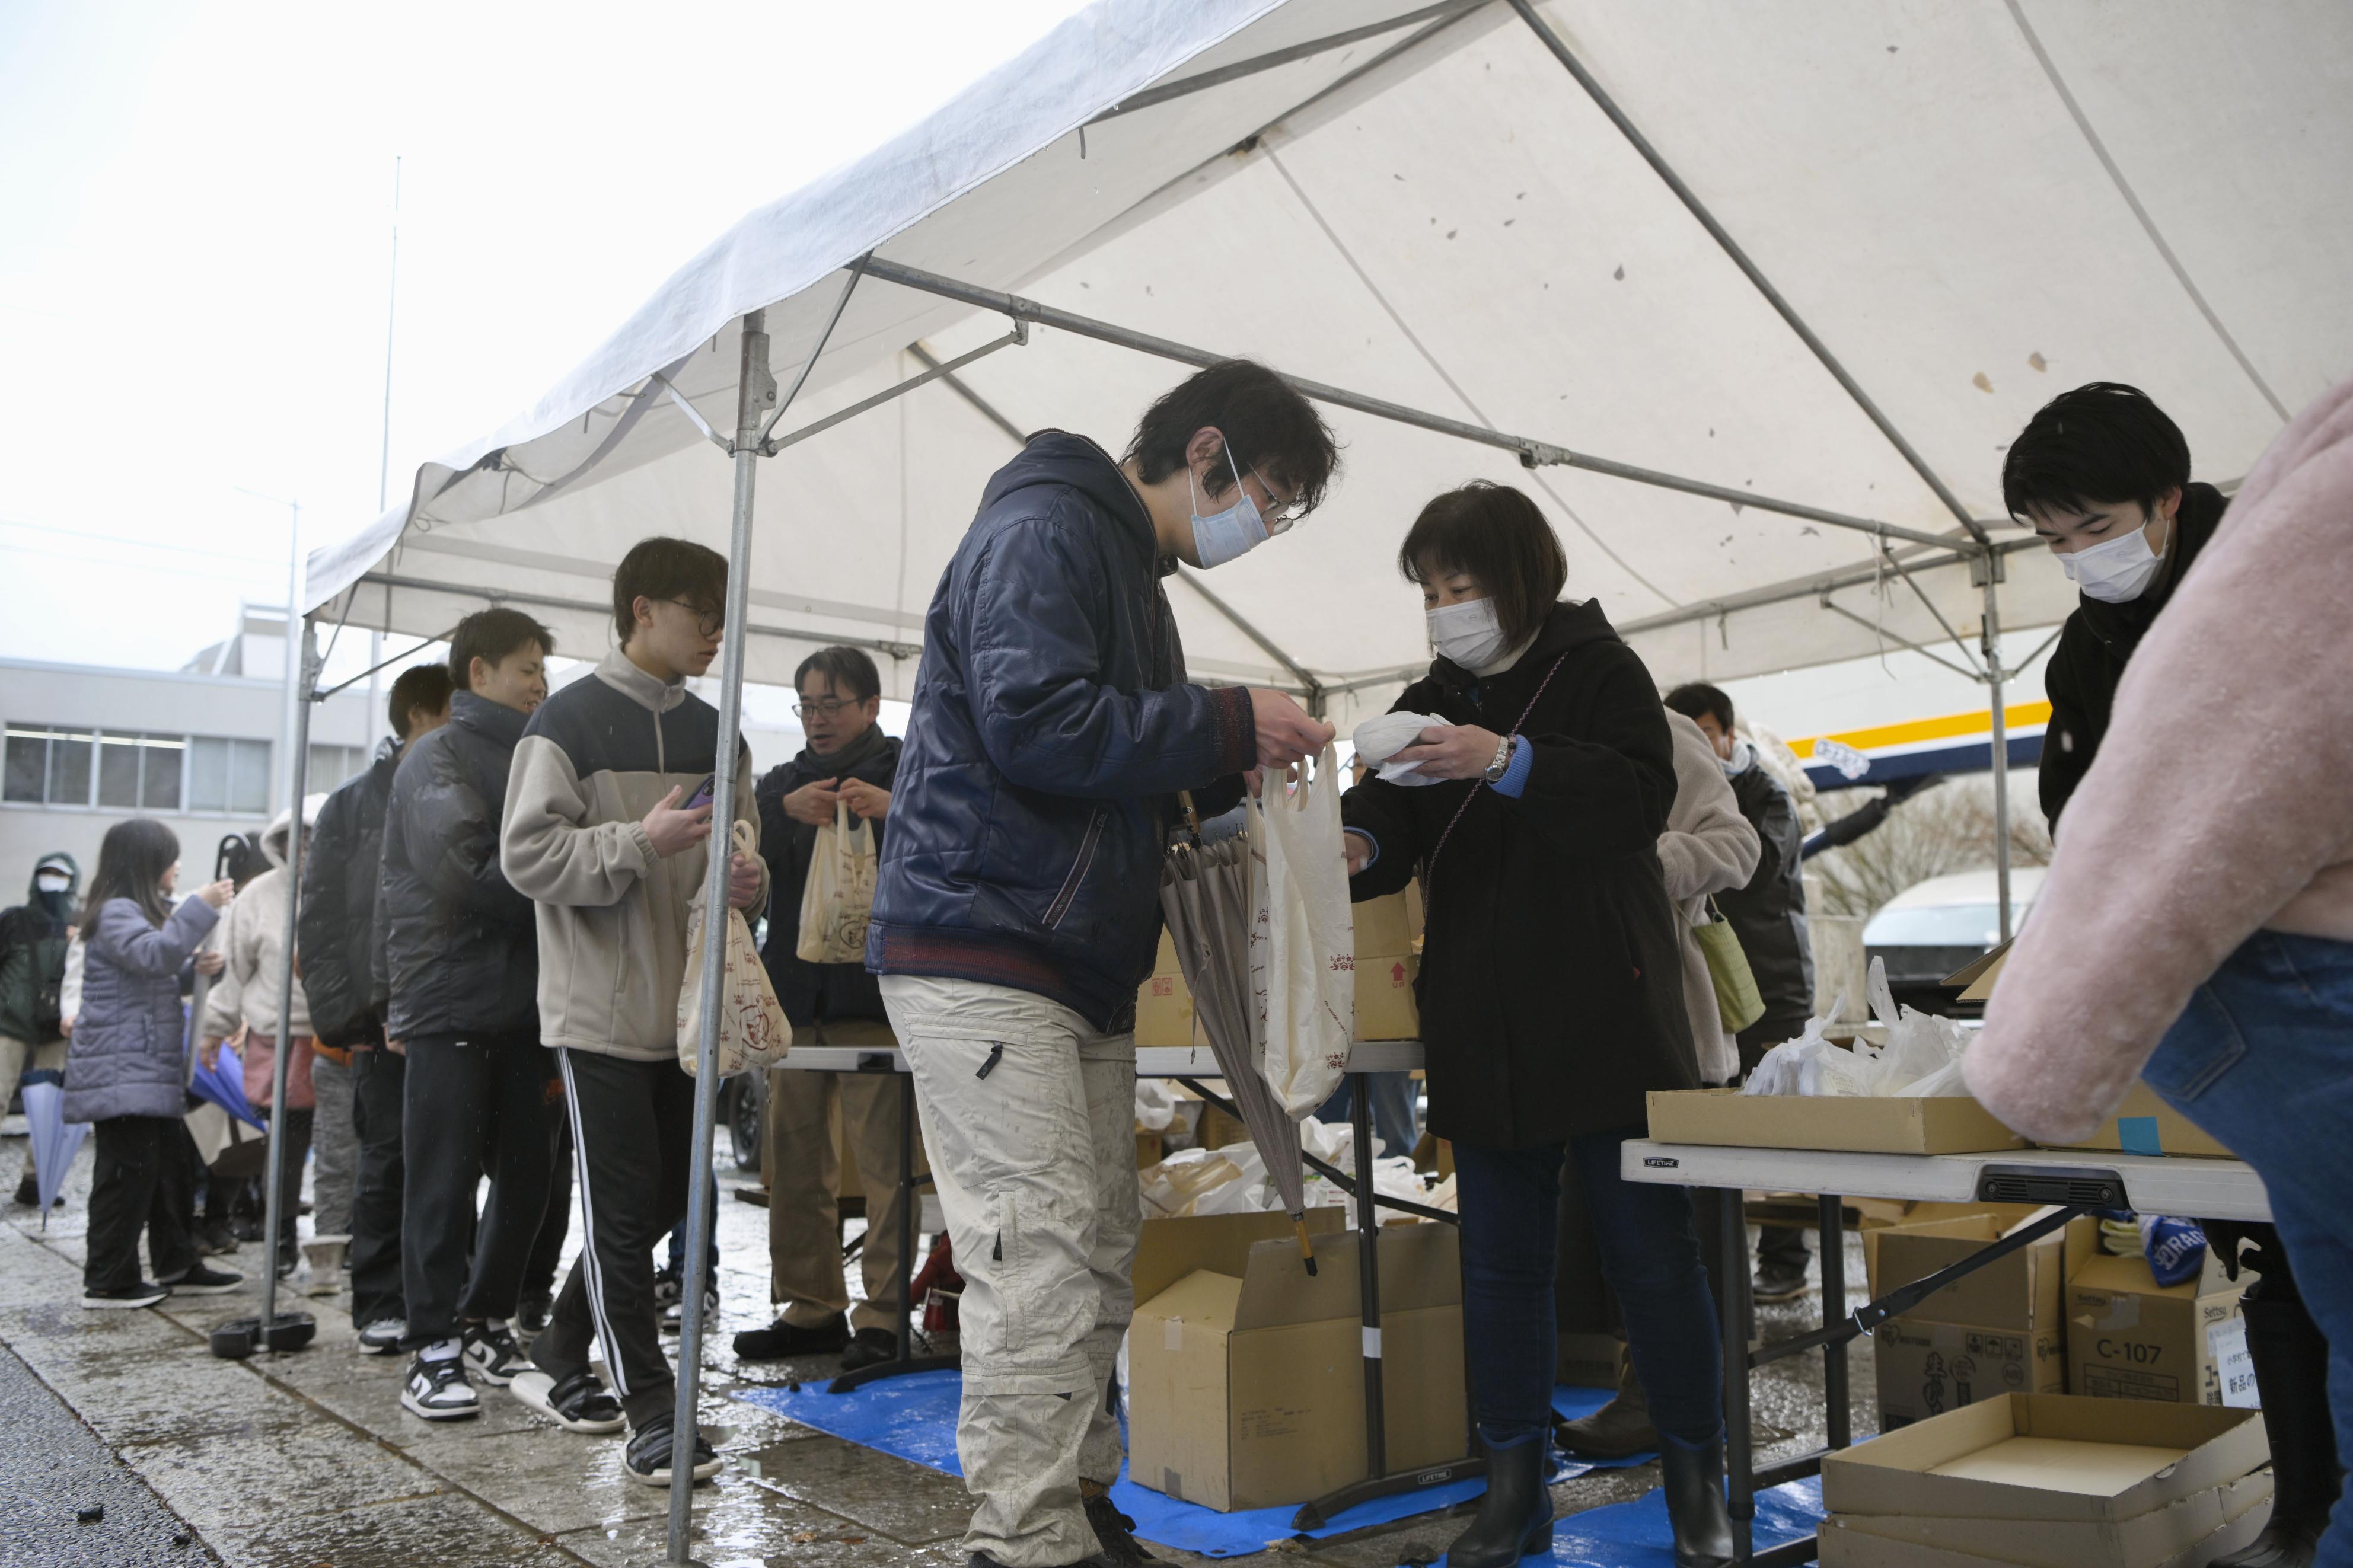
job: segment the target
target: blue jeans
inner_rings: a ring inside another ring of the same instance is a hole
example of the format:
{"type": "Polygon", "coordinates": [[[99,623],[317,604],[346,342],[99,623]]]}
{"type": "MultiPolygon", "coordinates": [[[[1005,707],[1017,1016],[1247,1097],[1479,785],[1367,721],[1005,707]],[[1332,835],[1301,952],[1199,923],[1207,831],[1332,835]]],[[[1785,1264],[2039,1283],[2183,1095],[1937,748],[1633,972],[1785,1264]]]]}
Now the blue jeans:
{"type": "MultiPolygon", "coordinates": [[[[2145,1080],[2183,1115],[2237,1152],[2261,1176],[2306,1304],[2330,1344],[2329,1399],[2340,1452],[2353,1452],[2353,943],[2261,931],[2233,953],[2195,994],[2144,1069],[2145,1080]]],[[[2353,1508],[2340,1499],[2316,1560],[2326,1568],[2353,1568],[2353,1508]]]]}
{"type": "Polygon", "coordinates": [[[1573,1159],[1588,1197],[1603,1273],[1621,1304],[1633,1363],[1662,1435],[1687,1447],[1704,1447],[1722,1435],[1722,1346],[1716,1315],[1694,1226],[1691,1193],[1685,1188],[1624,1182],[1620,1173],[1620,1144],[1642,1131],[1622,1129],[1519,1150],[1496,1150],[1455,1142],[1464,1295],[1466,1354],[1480,1436],[1492,1447],[1509,1447],[1547,1433],[1557,1352],[1555,1274],[1562,1163],[1573,1159]]]}
{"type": "Polygon", "coordinates": [[[1354,1089],[1360,1081],[1370,1084],[1372,1130],[1383,1145],[1381,1157],[1411,1156],[1419,1139],[1416,1107],[1417,1085],[1409,1072],[1381,1072],[1346,1077],[1324,1104],[1313,1112],[1316,1119],[1327,1124],[1347,1125],[1351,1118],[1354,1089]]]}

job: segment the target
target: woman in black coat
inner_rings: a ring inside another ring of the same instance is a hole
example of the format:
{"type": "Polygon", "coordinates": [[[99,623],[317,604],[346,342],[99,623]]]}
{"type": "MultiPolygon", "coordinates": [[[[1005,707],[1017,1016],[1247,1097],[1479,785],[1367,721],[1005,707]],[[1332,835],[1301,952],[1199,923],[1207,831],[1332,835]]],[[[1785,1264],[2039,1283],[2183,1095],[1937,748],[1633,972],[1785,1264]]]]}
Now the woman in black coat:
{"type": "Polygon", "coordinates": [[[1449,1552],[1453,1568],[1497,1568],[1549,1544],[1553,1508],[1544,1480],[1556,1346],[1553,1280],[1562,1163],[1573,1159],[1591,1199],[1605,1273],[1622,1303],[1633,1361],[1659,1426],[1679,1565],[1729,1563],[1733,1548],[1723,1489],[1720,1342],[1686,1188],[1623,1182],[1619,1145],[1643,1133],[1648,1090],[1696,1088],[1673,921],[1655,847],[1676,793],[1670,731],[1651,675],[1593,603],[1560,604],[1567,560],[1538,508],[1515,489],[1474,483],[1427,505],[1400,549],[1400,571],[1422,587],[1436,660],[1392,709],[1441,719],[1393,759],[1445,782],[1425,786],[1371,780],[1343,796],[1353,896],[1360,900],[1399,890],[1418,870],[1424,879],[1427,935],[1419,988],[1432,1131],[1452,1142],[1460,1196],[1466,1346],[1490,1488],[1474,1521],[1449,1552]]]}

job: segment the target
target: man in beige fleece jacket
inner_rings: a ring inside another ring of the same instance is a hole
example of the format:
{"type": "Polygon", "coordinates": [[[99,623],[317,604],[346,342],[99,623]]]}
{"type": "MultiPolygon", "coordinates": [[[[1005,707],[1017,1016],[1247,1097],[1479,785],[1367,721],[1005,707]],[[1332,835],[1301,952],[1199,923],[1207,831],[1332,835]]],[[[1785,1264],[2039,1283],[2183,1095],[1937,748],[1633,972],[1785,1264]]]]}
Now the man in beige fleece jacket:
{"type": "MultiPolygon", "coordinates": [[[[623,1467],[633,1480],[665,1486],[670,1479],[675,1383],[660,1342],[650,1248],[686,1216],[691,1175],[703,1164],[691,1144],[694,1081],[679,1065],[675,1007],[687,965],[687,917],[702,889],[713,807],[692,798],[712,776],[718,755],[717,713],[685,688],[715,657],[724,612],[726,562],[714,552],[686,541],[652,538],[632,548],[614,575],[614,614],[621,647],[536,710],[514,753],[502,822],[501,864],[511,884],[538,903],[541,1038],[557,1050],[574,1134],[575,1177],[583,1205],[583,1250],[531,1352],[539,1373],[520,1374],[510,1386],[521,1402],[572,1430],[599,1430],[603,1423],[583,1422],[591,1343],[598,1345],[630,1430],[623,1467]]],[[[765,868],[755,855],[732,859],[728,899],[735,909],[757,908],[766,896],[765,868]]],[[[731,737],[737,819],[757,826],[749,748],[731,737]]],[[[717,1473],[716,1457],[698,1435],[694,1468],[697,1479],[717,1473]]]]}
{"type": "MultiPolygon", "coordinates": [[[[2329,392],[2290,424],[2247,479],[2204,558],[2138,649],[2119,688],[2108,738],[2082,785],[2030,925],[2012,952],[1964,1069],[1973,1093],[2013,1128],[2049,1142],[2079,1139],[2112,1113],[2137,1074],[2192,1121],[2242,1154],[2261,1175],[2306,1300],[2331,1345],[2329,1396],[2339,1448],[2353,1452],[2353,381],[2329,392]]],[[[2340,1503],[2308,1562],[2353,1564],[2353,1508],[2340,1503]]]]}

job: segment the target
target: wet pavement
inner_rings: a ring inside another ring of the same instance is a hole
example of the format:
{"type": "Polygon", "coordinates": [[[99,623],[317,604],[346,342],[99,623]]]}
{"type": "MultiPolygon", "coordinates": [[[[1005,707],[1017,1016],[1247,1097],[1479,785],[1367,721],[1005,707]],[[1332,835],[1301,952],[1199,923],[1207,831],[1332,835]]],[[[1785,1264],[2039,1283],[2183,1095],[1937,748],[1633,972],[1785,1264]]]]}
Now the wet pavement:
{"type": "MultiPolygon", "coordinates": [[[[343,1296],[280,1300],[315,1313],[319,1336],[308,1350],[231,1363],[207,1353],[211,1328],[259,1311],[259,1244],[224,1262],[249,1275],[246,1288],[221,1297],[172,1300],[152,1311],[90,1312],[78,1306],[90,1152],[86,1147],[45,1235],[35,1210],[9,1207],[0,1235],[0,1533],[9,1562],[227,1564],[231,1568],[372,1568],[582,1563],[624,1568],[659,1563],[666,1550],[667,1495],[623,1475],[619,1438],[573,1436],[544,1424],[500,1390],[482,1389],[483,1415],[462,1423],[426,1423],[397,1407],[404,1358],[358,1355],[343,1296]],[[77,1499],[105,1502],[101,1524],[76,1525],[77,1499]]],[[[956,1547],[969,1507],[958,1479],[836,1438],[729,1396],[744,1385],[829,1375],[830,1359],[739,1364],[729,1347],[733,1333],[767,1321],[765,1211],[733,1196],[746,1182],[722,1160],[720,1230],[722,1317],[706,1343],[702,1417],[726,1462],[722,1477],[696,1493],[693,1556],[714,1568],[865,1568],[865,1564],[964,1564],[956,1547]]],[[[1288,1542],[1265,1562],[1367,1568],[1437,1558],[1465,1520],[1431,1515],[1318,1542],[1288,1542]]],[[[1754,1423],[1766,1457],[1803,1450],[1822,1441],[1820,1357],[1806,1355],[1757,1374],[1754,1423]]],[[[1634,1499],[1658,1484],[1652,1465],[1594,1474],[1553,1489],[1562,1514],[1634,1499]]],[[[1853,1417],[1858,1436],[1875,1428],[1869,1341],[1852,1352],[1853,1417]]],[[[1810,1326],[1811,1300],[1759,1310],[1762,1331],[1776,1337],[1810,1326]]],[[[26,1142],[0,1139],[0,1173],[14,1173],[26,1142]]],[[[1851,1241],[1847,1267],[1852,1300],[1862,1286],[1860,1245],[1851,1241]]],[[[1172,1564],[1212,1561],[1158,1547],[1172,1564]]]]}

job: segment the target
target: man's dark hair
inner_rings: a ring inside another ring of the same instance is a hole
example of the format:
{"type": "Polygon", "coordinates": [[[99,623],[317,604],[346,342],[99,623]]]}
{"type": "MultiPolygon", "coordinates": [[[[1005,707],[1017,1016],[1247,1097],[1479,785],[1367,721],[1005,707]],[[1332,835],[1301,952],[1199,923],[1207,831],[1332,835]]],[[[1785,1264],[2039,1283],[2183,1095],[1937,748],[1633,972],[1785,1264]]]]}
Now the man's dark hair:
{"type": "MultiPolygon", "coordinates": [[[[1123,460],[1135,462],[1141,481],[1153,485],[1187,467],[1186,450],[1198,430],[1212,426],[1224,436],[1235,469],[1285,490],[1308,511],[1320,504],[1339,464],[1336,440],[1312,404],[1266,366],[1240,359],[1217,362],[1167,391],[1145,412],[1123,460]]],[[[1209,498],[1222,498],[1233,487],[1233,474],[1221,460],[1211,468],[1202,485],[1209,498]]]]}
{"type": "Polygon", "coordinates": [[[414,666],[396,678],[392,686],[387,705],[387,717],[396,736],[404,742],[408,738],[417,715],[437,713],[448,704],[455,683],[448,667],[441,664],[414,666]]]}
{"type": "Polygon", "coordinates": [[[1398,562],[1402,576],[1417,584],[1460,572],[1474,576],[1492,600],[1508,647],[1532,637],[1559,598],[1567,581],[1567,563],[1558,539],[1535,503],[1517,489],[1480,480],[1437,496],[1425,505],[1399,548],[1398,562]]]}
{"type": "Polygon", "coordinates": [[[477,656],[492,667],[528,644],[537,643],[543,657],[554,653],[553,632],[523,612],[501,606],[470,614],[459,622],[451,637],[448,671],[456,689],[470,690],[470,663],[477,656]]]}
{"type": "Polygon", "coordinates": [[[723,615],[726,606],[727,563],[723,554],[691,541],[657,535],[639,542],[628,552],[613,574],[613,603],[617,635],[625,646],[636,630],[634,602],[638,597],[680,603],[701,614],[723,615]]]}
{"type": "Polygon", "coordinates": [[[877,667],[866,652],[850,647],[836,646],[826,647],[802,660],[794,675],[794,688],[797,694],[808,676],[815,672],[828,678],[836,694],[860,702],[880,696],[880,679],[877,667]]]}
{"type": "Polygon", "coordinates": [[[2191,456],[2180,428],[2140,389],[2124,384],[2094,382],[2058,395],[2038,411],[2010,447],[2002,468],[2004,505],[2013,517],[2023,518],[2031,508],[2073,512],[2087,502],[2137,502],[2146,517],[2167,492],[2189,483],[2191,456]]]}
{"type": "Polygon", "coordinates": [[[1735,710],[1731,698],[1718,687],[1702,682],[1690,682],[1677,687],[1664,696],[1663,704],[1668,710],[1696,721],[1704,715],[1713,718],[1720,730],[1728,734],[1732,732],[1735,725],[1735,710]]]}
{"type": "Polygon", "coordinates": [[[180,858],[179,840],[171,828],[153,819],[133,818],[112,825],[102,837],[97,868],[90,884],[79,922],[84,933],[95,933],[94,919],[103,905],[113,899],[127,899],[136,904],[150,923],[161,927],[172,912],[172,905],[159,886],[164,876],[180,858]]]}

